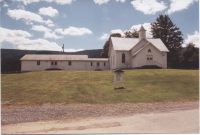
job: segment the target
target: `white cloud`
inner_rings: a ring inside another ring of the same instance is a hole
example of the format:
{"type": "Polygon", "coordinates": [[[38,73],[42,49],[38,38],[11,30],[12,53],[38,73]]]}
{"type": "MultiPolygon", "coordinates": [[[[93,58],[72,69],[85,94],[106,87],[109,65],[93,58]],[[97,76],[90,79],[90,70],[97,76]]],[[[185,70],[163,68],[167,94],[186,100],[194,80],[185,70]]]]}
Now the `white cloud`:
{"type": "MultiPolygon", "coordinates": [[[[151,30],[151,24],[149,23],[144,23],[143,26],[145,29],[146,31],[147,29],[146,34],[146,35],[148,38],[152,38],[152,36],[150,32],[151,30]]],[[[133,29],[139,30],[141,26],[141,24],[137,24],[139,25],[134,25],[131,27],[131,31],[133,29]]]]}
{"type": "Polygon", "coordinates": [[[43,15],[47,15],[48,16],[53,17],[57,15],[58,15],[58,11],[57,10],[52,8],[53,7],[49,7],[47,8],[44,7],[39,9],[39,14],[43,15]]]}
{"type": "Polygon", "coordinates": [[[161,2],[157,2],[157,0],[133,0],[131,3],[135,9],[144,13],[145,14],[154,14],[159,11],[161,11],[167,8],[168,7],[164,5],[166,4],[162,1],[161,2]]]}
{"type": "Polygon", "coordinates": [[[169,14],[174,13],[172,12],[180,11],[184,9],[187,9],[192,3],[196,1],[196,2],[199,0],[169,0],[171,1],[170,8],[167,12],[169,14]]]}
{"type": "Polygon", "coordinates": [[[123,35],[124,37],[124,32],[120,29],[114,29],[116,30],[111,30],[111,33],[120,33],[122,37],[123,35]]]}
{"type": "Polygon", "coordinates": [[[85,49],[64,49],[65,52],[72,52],[83,51],[85,49]]]}
{"type": "Polygon", "coordinates": [[[183,44],[184,48],[186,45],[187,44],[191,43],[195,44],[196,47],[199,47],[199,32],[197,31],[195,31],[193,35],[187,34],[187,39],[185,39],[185,44],[183,44]]]}
{"type": "MultiPolygon", "coordinates": [[[[60,5],[71,4],[73,2],[73,0],[54,0],[54,2],[56,2],[57,4],[60,4],[60,5]]],[[[75,1],[75,0],[74,0],[75,1]]]]}
{"type": "Polygon", "coordinates": [[[43,1],[48,2],[54,2],[61,5],[70,4],[74,1],[76,0],[11,0],[14,1],[20,1],[24,3],[24,5],[31,4],[31,3],[43,1]]]}
{"type": "Polygon", "coordinates": [[[1,30],[0,34],[0,38],[1,36],[0,41],[0,42],[7,41],[12,41],[12,39],[18,38],[22,38],[31,37],[33,36],[29,33],[25,31],[19,30],[11,30],[3,28],[0,27],[0,32],[1,30]]]}
{"type": "Polygon", "coordinates": [[[111,1],[109,0],[94,0],[95,4],[99,4],[99,5],[103,4],[107,4],[108,1],[111,1]]]}
{"type": "MultiPolygon", "coordinates": [[[[99,5],[103,4],[107,4],[107,2],[111,1],[109,0],[94,0],[95,4],[99,4],[99,5]]],[[[120,2],[119,1],[123,3],[124,2],[127,0],[116,0],[116,2],[120,2]]]]}
{"type": "Polygon", "coordinates": [[[122,3],[126,1],[127,0],[116,0],[116,2],[121,1],[119,2],[123,2],[122,3]]]}
{"type": "Polygon", "coordinates": [[[48,32],[53,30],[49,29],[48,28],[41,25],[35,25],[33,26],[32,26],[31,30],[33,30],[43,32],[48,32]]]}
{"type": "Polygon", "coordinates": [[[27,11],[20,9],[16,10],[16,9],[14,10],[8,10],[7,14],[13,19],[17,20],[21,19],[25,19],[24,20],[29,22],[33,21],[35,22],[44,23],[48,25],[48,24],[52,24],[53,23],[52,21],[48,19],[47,21],[43,20],[43,19],[40,15],[27,11]]]}
{"type": "Polygon", "coordinates": [[[2,28],[0,26],[0,43],[5,42],[3,41],[8,42],[16,46],[17,46],[18,49],[31,50],[48,50],[61,51],[62,49],[61,47],[54,42],[49,42],[48,40],[40,39],[41,38],[37,39],[31,40],[27,38],[33,36],[29,33],[25,31],[19,30],[13,30],[2,28]]]}
{"type": "Polygon", "coordinates": [[[3,7],[8,7],[9,6],[5,1],[3,7]]]}
{"type": "Polygon", "coordinates": [[[54,27],[56,25],[52,24],[48,24],[48,27],[54,27]]]}
{"type": "Polygon", "coordinates": [[[110,37],[109,36],[108,34],[104,34],[98,39],[102,40],[106,40],[110,37]]]}
{"type": "Polygon", "coordinates": [[[70,25],[70,27],[64,30],[63,30],[60,28],[55,30],[55,32],[65,35],[73,35],[74,36],[86,34],[92,34],[92,31],[86,28],[81,28],[71,27],[70,25]]]}
{"type": "Polygon", "coordinates": [[[18,4],[17,8],[20,9],[26,10],[25,9],[25,7],[23,5],[19,4],[18,4]]]}
{"type": "Polygon", "coordinates": [[[31,30],[33,30],[41,32],[46,32],[44,34],[44,38],[52,38],[56,39],[63,38],[63,36],[58,36],[54,34],[56,33],[53,32],[51,33],[52,30],[48,28],[41,25],[36,25],[32,26],[31,30]]]}
{"type": "Polygon", "coordinates": [[[63,17],[67,17],[67,16],[64,12],[63,17]]]}
{"type": "Polygon", "coordinates": [[[26,24],[29,25],[33,25],[33,23],[29,21],[25,21],[26,24]]]}
{"type": "Polygon", "coordinates": [[[44,38],[50,38],[59,39],[64,37],[62,36],[58,36],[54,34],[56,33],[52,32],[53,33],[49,32],[45,32],[44,34],[44,38]]]}

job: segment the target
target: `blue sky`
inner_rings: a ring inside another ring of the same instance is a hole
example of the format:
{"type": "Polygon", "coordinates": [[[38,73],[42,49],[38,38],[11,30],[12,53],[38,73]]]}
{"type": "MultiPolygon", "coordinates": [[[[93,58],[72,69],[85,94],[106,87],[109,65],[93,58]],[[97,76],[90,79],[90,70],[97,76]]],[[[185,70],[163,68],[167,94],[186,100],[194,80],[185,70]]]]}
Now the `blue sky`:
{"type": "Polygon", "coordinates": [[[179,27],[182,32],[184,40],[183,46],[189,42],[193,42],[199,48],[199,0],[0,0],[1,4],[1,11],[0,44],[1,48],[31,50],[51,50],[60,51],[63,44],[65,45],[65,51],[74,51],[96,49],[102,49],[104,44],[108,38],[110,34],[119,32],[123,35],[123,31],[134,29],[132,28],[139,29],[141,22],[147,31],[147,37],[151,38],[150,31],[150,23],[155,22],[157,17],[161,14],[168,14],[171,19],[176,26],[179,27]]]}

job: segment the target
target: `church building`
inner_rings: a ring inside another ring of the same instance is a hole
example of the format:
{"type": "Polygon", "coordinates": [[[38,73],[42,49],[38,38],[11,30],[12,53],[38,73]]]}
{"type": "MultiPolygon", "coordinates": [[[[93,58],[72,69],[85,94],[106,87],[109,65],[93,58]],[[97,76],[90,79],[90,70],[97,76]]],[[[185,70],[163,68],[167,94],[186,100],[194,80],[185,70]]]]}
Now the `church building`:
{"type": "Polygon", "coordinates": [[[162,41],[158,37],[157,39],[153,38],[146,38],[146,31],[142,25],[139,31],[139,38],[129,38],[115,37],[111,37],[111,41],[109,47],[108,58],[90,58],[86,55],[57,55],[35,54],[28,54],[24,55],[21,59],[21,71],[24,72],[33,71],[37,71],[49,69],[74,70],[110,70],[118,68],[125,69],[136,68],[148,65],[155,65],[161,68],[167,68],[167,53],[169,51],[162,41]]]}
{"type": "Polygon", "coordinates": [[[123,69],[128,68],[132,68],[141,67],[147,65],[156,65],[162,68],[167,68],[167,52],[169,52],[169,51],[162,41],[158,38],[146,38],[146,31],[142,25],[139,31],[139,38],[127,38],[111,37],[111,42],[109,46],[109,51],[108,53],[110,65],[110,69],[114,69],[119,68],[123,69]]]}

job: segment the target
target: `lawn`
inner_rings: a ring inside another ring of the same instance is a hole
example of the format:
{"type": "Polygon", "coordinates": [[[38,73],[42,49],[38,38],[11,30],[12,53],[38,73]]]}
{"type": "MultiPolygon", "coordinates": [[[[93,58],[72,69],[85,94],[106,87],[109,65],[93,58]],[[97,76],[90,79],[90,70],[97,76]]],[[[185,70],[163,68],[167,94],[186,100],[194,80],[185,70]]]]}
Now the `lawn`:
{"type": "MultiPolygon", "coordinates": [[[[125,89],[114,89],[114,83],[113,85],[114,76],[111,70],[109,71],[38,71],[19,74],[1,74],[1,102],[9,101],[8,105],[17,105],[21,104],[28,105],[41,105],[45,103],[62,103],[66,104],[71,103],[89,103],[93,104],[110,103],[127,103],[150,102],[180,101],[195,101],[199,100],[199,70],[186,70],[164,69],[139,69],[135,70],[125,70],[124,77],[124,83],[125,89]]],[[[121,83],[117,83],[117,87],[121,86],[121,83]]]]}

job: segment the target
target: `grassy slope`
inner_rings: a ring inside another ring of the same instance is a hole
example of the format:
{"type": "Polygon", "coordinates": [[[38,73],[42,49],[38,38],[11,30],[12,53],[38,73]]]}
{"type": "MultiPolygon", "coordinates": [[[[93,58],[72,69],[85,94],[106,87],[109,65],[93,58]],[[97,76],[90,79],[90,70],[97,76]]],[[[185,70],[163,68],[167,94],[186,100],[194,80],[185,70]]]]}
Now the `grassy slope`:
{"type": "MultiPolygon", "coordinates": [[[[2,102],[7,101],[14,105],[20,103],[29,105],[32,104],[55,103],[117,103],[128,102],[132,103],[141,102],[149,102],[172,101],[180,101],[199,100],[199,70],[185,70],[163,69],[139,69],[137,70],[125,70],[124,79],[124,83],[125,89],[113,89],[113,75],[112,71],[42,71],[32,72],[20,74],[2,74],[1,82],[1,96],[2,102]]],[[[122,83],[117,83],[118,88],[122,83]]]]}

